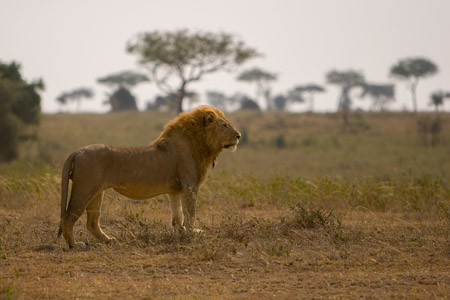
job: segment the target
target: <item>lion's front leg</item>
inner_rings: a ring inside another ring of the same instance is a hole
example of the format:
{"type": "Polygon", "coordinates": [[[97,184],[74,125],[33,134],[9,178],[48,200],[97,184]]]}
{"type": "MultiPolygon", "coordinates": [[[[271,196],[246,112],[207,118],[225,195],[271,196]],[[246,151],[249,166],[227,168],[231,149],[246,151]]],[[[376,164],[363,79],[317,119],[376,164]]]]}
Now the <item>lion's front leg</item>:
{"type": "Polygon", "coordinates": [[[181,201],[182,209],[184,216],[184,225],[188,231],[194,231],[194,225],[196,213],[196,203],[198,195],[198,188],[190,187],[192,186],[188,186],[184,188],[183,187],[183,192],[181,194],[181,201]]]}
{"type": "Polygon", "coordinates": [[[171,211],[171,220],[173,228],[174,233],[176,234],[180,234],[185,231],[185,227],[183,225],[184,219],[181,200],[181,194],[169,194],[170,207],[171,211]]]}

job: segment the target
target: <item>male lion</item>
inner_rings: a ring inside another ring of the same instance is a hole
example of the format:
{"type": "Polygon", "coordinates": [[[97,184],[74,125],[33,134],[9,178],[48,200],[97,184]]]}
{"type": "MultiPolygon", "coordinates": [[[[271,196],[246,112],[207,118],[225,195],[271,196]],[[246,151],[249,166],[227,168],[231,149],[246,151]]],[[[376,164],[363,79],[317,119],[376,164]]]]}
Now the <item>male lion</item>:
{"type": "Polygon", "coordinates": [[[87,211],[87,230],[104,243],[110,243],[113,239],[105,234],[99,226],[99,222],[103,191],[110,188],[132,199],[147,199],[162,194],[169,194],[173,230],[192,230],[195,219],[195,204],[199,188],[205,181],[208,167],[214,166],[216,158],[223,148],[235,151],[241,135],[230,123],[219,109],[208,106],[202,106],[190,112],[181,114],[167,124],[159,137],[148,146],[134,147],[113,147],[100,144],[86,146],[73,152],[67,159],[63,167],[61,183],[61,217],[58,237],[62,233],[69,247],[79,246],[84,247],[84,243],[74,241],[73,226],[85,210],[87,211]],[[67,200],[69,179],[72,179],[72,189],[69,204],[67,200]]]}

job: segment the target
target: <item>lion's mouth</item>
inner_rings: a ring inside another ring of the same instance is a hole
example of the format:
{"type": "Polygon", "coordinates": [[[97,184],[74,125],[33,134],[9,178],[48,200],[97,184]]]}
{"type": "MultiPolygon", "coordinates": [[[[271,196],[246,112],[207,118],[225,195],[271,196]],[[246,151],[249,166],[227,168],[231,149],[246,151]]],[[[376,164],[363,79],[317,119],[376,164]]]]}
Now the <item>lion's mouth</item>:
{"type": "Polygon", "coordinates": [[[224,145],[224,148],[233,152],[234,151],[236,150],[237,146],[237,145],[239,142],[239,141],[238,139],[235,143],[227,144],[224,145]]]}

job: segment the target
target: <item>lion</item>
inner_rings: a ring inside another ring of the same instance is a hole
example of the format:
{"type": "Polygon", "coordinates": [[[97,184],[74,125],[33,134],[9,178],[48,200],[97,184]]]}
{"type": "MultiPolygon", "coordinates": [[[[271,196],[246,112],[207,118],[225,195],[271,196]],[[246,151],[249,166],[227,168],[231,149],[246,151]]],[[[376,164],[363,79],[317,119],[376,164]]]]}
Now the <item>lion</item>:
{"type": "Polygon", "coordinates": [[[158,138],[149,145],[136,147],[116,147],[99,144],[85,146],[70,154],[63,166],[61,184],[61,216],[58,237],[63,234],[65,240],[70,248],[87,246],[82,242],[75,242],[72,228],[83,212],[87,212],[86,229],[102,243],[109,243],[115,239],[104,233],[99,224],[103,195],[103,191],[110,188],[131,199],[147,199],[163,194],[169,194],[172,224],[174,231],[181,232],[185,230],[193,231],[196,211],[195,207],[199,189],[206,179],[208,168],[215,165],[216,158],[223,149],[234,151],[238,145],[241,134],[231,124],[220,109],[204,105],[186,113],[182,113],[168,123],[158,138]],[[67,204],[69,179],[73,180],[70,198],[67,204]]]}

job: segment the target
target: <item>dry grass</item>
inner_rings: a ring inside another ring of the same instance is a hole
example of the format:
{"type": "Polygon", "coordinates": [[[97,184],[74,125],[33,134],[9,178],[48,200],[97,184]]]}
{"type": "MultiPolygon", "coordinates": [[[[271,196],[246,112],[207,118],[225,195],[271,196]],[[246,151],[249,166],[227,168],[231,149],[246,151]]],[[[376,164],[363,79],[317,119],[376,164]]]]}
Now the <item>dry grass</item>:
{"type": "MultiPolygon", "coordinates": [[[[152,200],[132,201],[112,192],[106,193],[102,217],[103,230],[119,239],[117,243],[108,246],[97,243],[84,227],[85,217],[81,218],[75,227],[76,237],[90,245],[86,251],[68,251],[62,239],[56,240],[59,217],[59,167],[40,161],[21,161],[0,167],[0,299],[271,299],[357,298],[374,299],[446,299],[450,293],[450,186],[444,170],[448,165],[440,160],[447,151],[444,144],[436,149],[420,147],[409,149],[416,142],[406,132],[410,121],[407,116],[387,116],[384,120],[368,115],[369,133],[347,133],[330,125],[337,121],[328,116],[304,116],[304,120],[292,115],[281,118],[275,114],[261,117],[250,115],[232,115],[234,120],[248,126],[250,141],[234,154],[225,153],[219,159],[219,168],[212,171],[200,194],[197,225],[204,233],[177,237],[171,234],[168,201],[162,196],[152,200]],[[361,155],[359,164],[350,172],[341,163],[348,162],[349,143],[358,139],[377,147],[372,150],[372,159],[364,153],[370,145],[360,146],[352,155],[361,155]],[[395,152],[403,150],[412,156],[403,158],[407,167],[416,159],[417,167],[426,162],[430,165],[417,173],[395,163],[395,152]],[[311,176],[300,176],[304,171],[283,172],[282,166],[299,163],[303,154],[307,157],[306,170],[314,170],[311,176]],[[272,137],[278,136],[280,127],[287,128],[285,135],[286,148],[278,149],[272,137]],[[325,147],[334,134],[342,142],[341,148],[325,147]],[[252,160],[246,161],[238,157],[253,154],[252,160]],[[337,166],[334,172],[326,172],[327,165],[337,166]],[[309,131],[314,140],[302,140],[309,131]],[[266,172],[271,165],[279,166],[273,172],[266,172]],[[319,159],[317,152],[332,156],[319,159]],[[366,169],[371,164],[380,166],[366,169]],[[257,133],[258,126],[265,131],[257,133]]],[[[27,153],[37,152],[43,158],[61,165],[65,152],[96,140],[94,129],[85,138],[78,130],[67,145],[58,139],[68,133],[65,127],[67,116],[58,115],[44,120],[41,142],[51,146],[46,150],[30,149],[27,153]]],[[[134,124],[126,123],[134,134],[120,140],[125,133],[118,130],[104,135],[104,141],[118,141],[113,144],[139,144],[146,135],[132,126],[147,126],[155,137],[167,116],[157,116],[147,124],[145,118],[139,115],[134,124]]],[[[95,128],[107,125],[114,129],[116,122],[124,122],[130,116],[120,115],[100,116],[95,128]]],[[[79,130],[94,116],[73,116],[79,130]]]]}
{"type": "Polygon", "coordinates": [[[421,299],[446,298],[450,290],[450,277],[448,270],[450,259],[449,189],[439,181],[420,181],[377,182],[373,181],[345,183],[340,179],[319,179],[309,182],[275,178],[257,180],[253,176],[236,178],[232,174],[216,173],[202,190],[197,223],[204,233],[175,237],[170,233],[168,201],[163,197],[151,200],[135,201],[123,198],[112,192],[106,195],[102,222],[104,229],[119,240],[116,244],[109,246],[98,244],[84,229],[84,216],[75,227],[77,238],[88,243],[88,251],[67,251],[63,240],[56,240],[59,207],[57,190],[58,176],[31,177],[29,185],[18,185],[13,178],[2,181],[2,207],[0,211],[0,295],[5,299],[116,298],[134,299],[173,298],[183,299],[224,298],[371,298],[421,299]],[[373,204],[373,195],[385,189],[389,189],[373,204]],[[353,202],[335,203],[340,198],[344,199],[354,194],[353,202]],[[14,205],[15,199],[20,199],[20,205],[14,205]]]}
{"type": "MultiPolygon", "coordinates": [[[[277,113],[241,112],[229,115],[230,120],[245,134],[237,155],[227,152],[222,154],[216,170],[246,174],[250,172],[259,176],[278,174],[307,177],[316,176],[372,176],[385,179],[389,177],[407,176],[418,177],[425,175],[445,176],[450,168],[449,152],[450,142],[450,114],[441,114],[443,128],[440,145],[434,148],[423,146],[417,130],[417,119],[413,114],[384,114],[358,113],[351,117],[351,125],[346,128],[342,127],[340,118],[333,114],[318,115],[277,113]],[[280,136],[284,141],[284,145],[279,143],[280,136]]],[[[61,114],[44,116],[38,135],[40,139],[37,144],[32,142],[22,145],[22,157],[38,157],[61,168],[66,157],[74,150],[85,145],[95,143],[104,143],[112,145],[144,145],[157,138],[165,123],[175,115],[169,113],[163,114],[152,112],[97,115],[73,115],[61,114]]]]}

